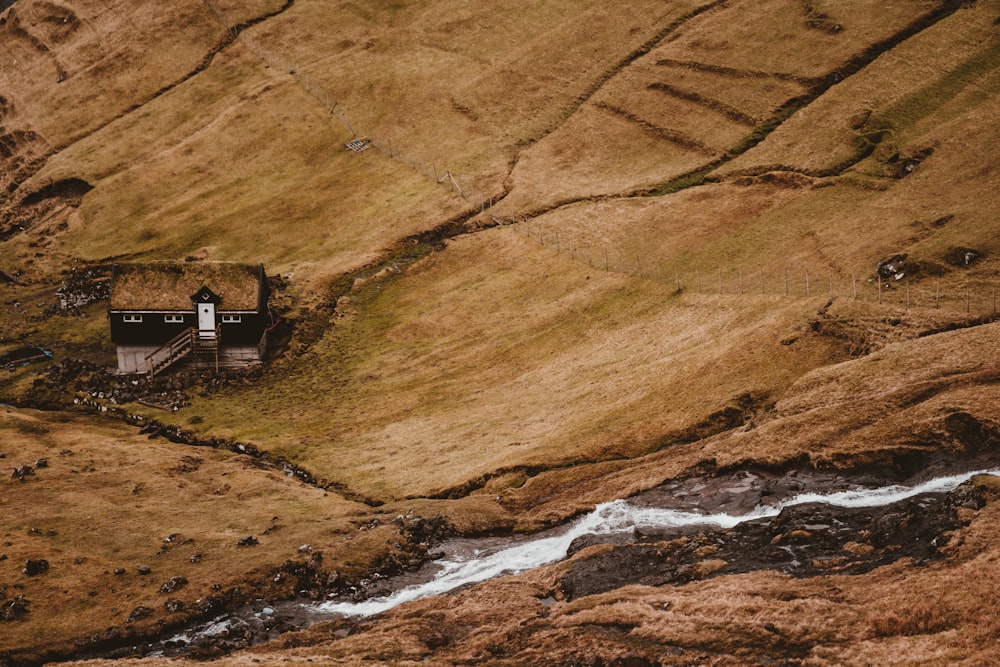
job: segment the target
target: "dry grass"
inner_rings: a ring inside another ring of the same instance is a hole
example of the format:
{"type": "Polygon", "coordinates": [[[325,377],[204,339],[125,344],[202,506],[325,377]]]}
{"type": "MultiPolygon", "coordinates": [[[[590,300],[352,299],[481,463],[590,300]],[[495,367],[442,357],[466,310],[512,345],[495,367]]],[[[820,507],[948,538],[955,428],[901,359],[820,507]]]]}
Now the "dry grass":
{"type": "MultiPolygon", "coordinates": [[[[20,121],[37,130],[54,147],[62,147],[87,135],[128,110],[134,103],[149,100],[162,88],[193,72],[207,53],[221,41],[224,32],[203,3],[191,0],[172,4],[167,12],[157,4],[79,2],[70,7],[44,2],[20,3],[8,13],[4,41],[15,64],[0,71],[0,85],[10,97],[20,121]]],[[[278,2],[263,0],[240,7],[237,17],[245,19],[274,9],[278,2]]]]}
{"type": "Polygon", "coordinates": [[[832,35],[806,27],[810,17],[801,4],[778,0],[763,6],[718,8],[684,24],[674,35],[613,78],[595,99],[549,137],[523,153],[512,175],[514,190],[510,204],[520,211],[537,211],[567,200],[649,189],[722,157],[728,150],[738,151],[758,124],[771,117],[782,104],[803,92],[804,80],[828,74],[874,42],[888,37],[928,9],[932,3],[894,7],[887,15],[879,2],[857,2],[837,7],[832,23],[841,25],[842,31],[832,35]],[[677,74],[677,63],[700,72],[696,89],[677,74]],[[759,48],[762,39],[782,44],[780,49],[759,48]]]}
{"type": "MultiPolygon", "coordinates": [[[[46,458],[49,464],[21,483],[5,474],[0,495],[0,550],[7,558],[0,563],[0,587],[6,596],[24,595],[31,603],[25,619],[6,623],[0,636],[0,652],[19,650],[25,653],[65,646],[74,637],[89,636],[112,625],[122,625],[133,609],[143,604],[156,612],[142,627],[159,619],[178,620],[165,612],[159,586],[172,575],[186,576],[190,583],[175,595],[190,608],[196,599],[216,594],[213,583],[226,589],[245,583],[298,556],[297,547],[306,543],[338,553],[336,532],[350,530],[350,517],[365,513],[363,507],[295,482],[276,471],[258,467],[247,458],[205,448],[195,449],[139,436],[136,429],[102,420],[3,408],[0,412],[0,430],[5,470],[46,458]],[[50,571],[31,578],[20,573],[26,558],[49,560],[50,571]],[[236,548],[236,541],[246,535],[257,535],[261,545],[247,549],[236,548]],[[140,564],[151,566],[152,573],[144,577],[136,573],[140,564]],[[188,561],[194,552],[203,555],[199,564],[188,561]],[[122,576],[112,574],[118,566],[126,569],[122,576]],[[168,542],[164,539],[176,533],[183,537],[168,542]]],[[[354,544],[354,569],[367,567],[365,549],[354,544]]]]}
{"type": "Polygon", "coordinates": [[[658,284],[594,271],[562,258],[509,230],[498,230],[452,243],[391,282],[367,285],[339,305],[336,325],[312,351],[265,381],[266,386],[196,401],[189,411],[205,417],[199,428],[253,441],[282,452],[319,474],[375,496],[419,495],[438,491],[495,470],[518,465],[549,465],[636,455],[661,445],[675,433],[726,405],[733,396],[750,391],[775,396],[804,372],[839,355],[836,344],[810,337],[794,349],[779,342],[803,327],[821,303],[816,301],[698,296],[678,298],[658,284]],[[745,354],[750,340],[763,341],[758,355],[745,354]]]}
{"type": "Polygon", "coordinates": [[[567,602],[551,598],[566,564],[553,565],[528,574],[504,577],[436,599],[415,601],[384,614],[378,622],[348,626],[340,623],[317,627],[296,637],[304,646],[289,649],[276,646],[224,659],[220,664],[298,664],[321,659],[347,665],[395,664],[416,659],[428,664],[486,663],[491,664],[555,664],[598,654],[605,660],[637,654],[654,657],[663,665],[717,664],[738,665],[793,658],[812,666],[882,664],[937,665],[991,664],[997,648],[994,581],[997,560],[995,499],[962,531],[948,558],[920,569],[901,562],[863,575],[794,579],[770,571],[721,577],[679,586],[632,586],[567,602]],[[350,626],[350,636],[334,635],[350,626]],[[892,624],[893,616],[904,619],[902,625],[892,624]]]}
{"type": "MultiPolygon", "coordinates": [[[[825,300],[708,294],[720,268],[730,286],[739,268],[761,268],[775,293],[784,266],[863,280],[889,254],[905,253],[923,269],[948,291],[996,283],[998,262],[995,2],[975,3],[897,47],[796,114],[766,138],[761,124],[808,85],[937,5],[931,2],[730,2],[666,30],[704,2],[654,3],[549,2],[530,7],[437,0],[418,3],[332,4],[303,0],[245,33],[276,61],[268,68],[241,42],[220,51],[203,71],[173,87],[217,46],[223,32],[204,4],[72,5],[82,23],[68,30],[45,17],[69,8],[28,0],[12,8],[48,52],[22,37],[6,40],[24,68],[0,71],[5,128],[40,132],[14,159],[31,159],[60,146],[17,197],[55,179],[79,177],[94,185],[78,208],[62,207],[0,244],[0,269],[26,272],[31,288],[0,285],[2,343],[46,343],[64,355],[106,356],[100,305],[84,320],[40,316],[72,258],[202,259],[251,262],[292,276],[300,314],[326,297],[329,280],[382,259],[400,240],[477,208],[415,170],[407,161],[457,173],[465,189],[489,195],[509,189],[504,213],[539,213],[529,226],[461,237],[406,271],[358,283],[312,349],[271,369],[259,387],[200,399],[178,418],[203,417],[200,429],[259,442],[350,488],[389,499],[445,491],[483,490],[458,501],[413,500],[408,503],[447,514],[462,529],[523,528],[562,519],[592,503],[648,487],[704,461],[783,463],[804,453],[820,464],[891,460],[886,442],[923,451],[967,447],[943,420],[958,411],[985,422],[996,415],[996,324],[912,341],[917,332],[962,320],[952,314],[834,303],[832,330],[811,331],[825,300]],[[751,391],[761,404],[749,430],[728,432],[696,443],[674,444],[691,427],[751,391]],[[763,142],[710,174],[713,183],[660,197],[619,197],[639,189],[654,188],[759,139],[763,142]],[[302,87],[306,78],[338,104],[360,133],[393,144],[395,156],[342,150],[351,133],[302,87]],[[869,130],[892,130],[869,158],[835,179],[764,173],[775,169],[838,170],[859,155],[859,136],[869,130]],[[609,262],[684,273],[686,290],[600,269],[605,249],[609,262]],[[957,246],[974,248],[982,258],[967,268],[946,261],[957,246]],[[935,149],[903,179],[897,165],[928,148],[935,149]],[[693,271],[704,273],[705,294],[694,294],[693,271]]],[[[525,637],[524,662],[538,662],[551,649],[627,635],[745,657],[749,646],[775,646],[765,623],[816,647],[807,658],[816,664],[885,663],[903,654],[933,665],[976,661],[965,640],[993,649],[987,591],[976,588],[995,570],[991,532],[980,521],[967,534],[984,556],[967,551],[929,576],[900,567],[861,578],[792,583],[774,575],[729,577],[668,591],[628,589],[539,621],[552,570],[419,604],[413,609],[450,612],[481,632],[453,628],[456,659],[501,660],[486,648],[525,637]],[[909,614],[921,594],[942,598],[941,616],[909,614]],[[900,620],[879,636],[869,621],[892,613],[900,620]]],[[[266,529],[271,516],[299,516],[251,555],[280,560],[302,541],[326,542],[330,566],[361,571],[384,534],[371,535],[361,548],[323,535],[325,517],[341,528],[353,505],[209,452],[199,471],[171,476],[178,450],[107,425],[71,421],[17,433],[18,457],[68,447],[94,461],[95,473],[68,473],[59,465],[1,502],[58,536],[29,539],[10,521],[9,567],[38,543],[52,548],[53,571],[26,583],[37,601],[52,596],[69,615],[38,604],[29,630],[8,640],[11,647],[101,628],[156,592],[131,575],[119,595],[103,597],[108,567],[152,556],[180,518],[212,554],[186,592],[252,567],[250,552],[231,552],[232,535],[266,529]],[[80,516],[52,508],[57,494],[107,530],[107,540],[93,540],[80,516]],[[222,477],[241,491],[211,495],[222,477]],[[136,480],[158,494],[132,494],[136,480]]],[[[315,651],[347,662],[430,658],[426,620],[396,617],[393,622],[315,651]]],[[[220,4],[235,22],[278,9],[270,2],[220,4]]],[[[3,429],[50,420],[7,412],[3,429]]],[[[28,368],[8,377],[23,387],[34,380],[28,368]]]]}
{"type": "Polygon", "coordinates": [[[107,183],[86,199],[76,223],[58,239],[56,258],[64,252],[94,260],[119,254],[128,247],[130,256],[157,259],[181,259],[187,256],[264,263],[269,272],[295,273],[302,290],[319,288],[312,281],[358,267],[372,260],[380,249],[402,236],[427,228],[443,212],[460,210],[464,205],[442,187],[373,151],[359,155],[344,150],[343,143],[350,135],[322,114],[318,104],[285,76],[275,79],[250,60],[220,56],[218,65],[157,102],[141,117],[128,117],[122,127],[110,127],[117,140],[109,146],[99,134],[74,146],[74,156],[66,152],[52,167],[58,171],[67,159],[79,169],[91,152],[96,158],[83,176],[107,183]],[[145,140],[162,115],[178,119],[168,132],[179,144],[156,142],[137,159],[131,148],[145,140]],[[187,109],[209,107],[191,117],[187,109]],[[206,162],[206,150],[221,157],[206,162]],[[248,146],[245,136],[260,137],[248,146]]]}
{"type": "Polygon", "coordinates": [[[211,262],[119,264],[115,275],[114,291],[111,296],[110,307],[114,309],[131,309],[146,310],[151,309],[190,310],[190,297],[206,285],[215,293],[225,298],[224,310],[256,310],[263,290],[259,266],[245,264],[211,262]]]}

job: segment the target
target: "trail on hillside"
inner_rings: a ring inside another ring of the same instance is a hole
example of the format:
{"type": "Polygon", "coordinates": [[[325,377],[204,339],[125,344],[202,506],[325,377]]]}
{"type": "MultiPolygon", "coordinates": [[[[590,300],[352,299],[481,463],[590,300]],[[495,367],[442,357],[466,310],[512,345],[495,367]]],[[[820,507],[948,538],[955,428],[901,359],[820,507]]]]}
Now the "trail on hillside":
{"type": "MultiPolygon", "coordinates": [[[[961,8],[962,3],[955,0],[944,0],[938,7],[917,18],[895,33],[868,46],[840,65],[820,76],[804,77],[778,72],[767,72],[714,65],[706,63],[660,59],[656,64],[666,66],[680,66],[729,78],[765,79],[770,78],[798,83],[806,88],[805,94],[787,99],[769,118],[756,124],[751,132],[738,144],[730,147],[724,154],[657,186],[637,188],[617,193],[594,193],[590,195],[564,198],[547,205],[530,209],[509,218],[509,222],[528,220],[574,204],[615,199],[668,195],[710,181],[712,172],[745,153],[763,141],[797,112],[806,108],[834,86],[844,82],[905,41],[934,26],[961,8]]],[[[738,109],[708,98],[695,91],[682,90],[667,83],[652,84],[651,88],[697,105],[745,126],[754,119],[738,109]]],[[[636,123],[644,131],[698,153],[704,152],[708,148],[696,139],[685,137],[675,131],[654,126],[623,109],[605,104],[597,104],[599,108],[636,123]]],[[[873,153],[880,139],[876,137],[861,146],[853,156],[830,169],[816,171],[789,166],[769,167],[765,171],[774,169],[820,178],[840,175],[873,153]]],[[[578,110],[598,94],[604,86],[641,56],[651,51],[655,44],[651,44],[611,69],[576,108],[578,110]]],[[[690,21],[720,3],[714,3],[686,17],[679,23],[663,30],[657,44],[683,23],[690,21]]],[[[506,179],[506,192],[511,193],[510,181],[523,152],[531,147],[525,147],[518,150],[506,179]]],[[[729,178],[737,178],[746,174],[735,174],[729,178]]]]}

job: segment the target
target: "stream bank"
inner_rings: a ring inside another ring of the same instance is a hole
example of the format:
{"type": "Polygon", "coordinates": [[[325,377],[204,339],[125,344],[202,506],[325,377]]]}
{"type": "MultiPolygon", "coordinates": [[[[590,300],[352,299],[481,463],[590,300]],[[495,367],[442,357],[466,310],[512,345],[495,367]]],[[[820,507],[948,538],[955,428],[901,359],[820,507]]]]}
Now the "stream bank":
{"type": "MultiPolygon", "coordinates": [[[[972,478],[976,474],[999,474],[997,466],[960,473],[942,463],[934,477],[922,476],[901,481],[878,472],[855,476],[806,470],[775,474],[752,470],[674,480],[631,499],[602,504],[594,512],[566,525],[537,535],[449,540],[434,548],[436,560],[409,574],[390,578],[374,577],[346,595],[329,594],[330,600],[318,604],[314,597],[272,603],[263,599],[161,640],[88,657],[167,656],[210,658],[275,639],[289,632],[340,619],[338,633],[351,634],[352,617],[368,617],[422,596],[444,594],[493,577],[525,570],[570,558],[551,600],[570,600],[634,584],[658,586],[675,585],[726,574],[773,569],[799,578],[834,574],[856,575],[907,558],[915,568],[940,558],[954,531],[962,527],[962,510],[974,511],[985,505],[985,494],[972,478]]],[[[289,634],[285,643],[297,641],[289,634]]]]}

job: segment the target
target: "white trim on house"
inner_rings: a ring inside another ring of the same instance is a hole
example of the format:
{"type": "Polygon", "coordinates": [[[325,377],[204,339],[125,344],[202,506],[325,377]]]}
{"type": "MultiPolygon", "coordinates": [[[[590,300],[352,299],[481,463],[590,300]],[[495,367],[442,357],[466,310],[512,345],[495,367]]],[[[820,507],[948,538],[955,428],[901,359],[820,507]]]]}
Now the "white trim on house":
{"type": "Polygon", "coordinates": [[[164,323],[183,323],[184,319],[183,315],[173,314],[164,314],[164,323]]]}
{"type": "Polygon", "coordinates": [[[143,320],[143,316],[140,314],[129,313],[123,315],[123,322],[130,323],[141,323],[143,320]]]}
{"type": "MultiPolygon", "coordinates": [[[[109,314],[164,314],[168,313],[193,314],[197,311],[193,308],[181,311],[155,310],[109,310],[109,314]]],[[[216,312],[220,314],[258,315],[258,311],[246,310],[224,310],[216,308],[216,312]]]]}

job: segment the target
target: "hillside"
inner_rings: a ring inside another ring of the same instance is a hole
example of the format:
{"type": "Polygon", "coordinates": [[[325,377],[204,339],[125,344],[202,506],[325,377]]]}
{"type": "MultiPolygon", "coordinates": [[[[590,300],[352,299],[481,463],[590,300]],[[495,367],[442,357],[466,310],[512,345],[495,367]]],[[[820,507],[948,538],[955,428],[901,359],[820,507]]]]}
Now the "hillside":
{"type": "MultiPolygon", "coordinates": [[[[443,536],[515,535],[559,524],[599,504],[703,474],[827,472],[892,480],[993,465],[1000,440],[996,291],[1000,283],[1000,123],[1000,2],[934,0],[825,2],[812,0],[627,2],[463,3],[450,0],[329,4],[313,0],[102,3],[85,0],[17,0],[0,8],[0,356],[33,345],[52,351],[51,360],[0,368],[0,457],[14,469],[46,458],[47,466],[0,482],[0,605],[31,604],[0,623],[0,665],[39,664],[156,636],[253,600],[337,592],[422,563],[443,536]],[[271,347],[260,371],[144,380],[115,377],[105,291],[112,262],[155,260],[263,262],[273,286],[271,347]],[[185,579],[169,606],[160,588],[169,576],[185,579]],[[51,568],[35,577],[21,572],[25,560],[43,558],[51,568]],[[422,517],[412,531],[397,516],[422,517]]],[[[572,599],[558,583],[605,552],[598,545],[563,563],[400,608],[381,620],[339,621],[247,653],[204,655],[225,663],[301,661],[326,656],[345,664],[581,664],[698,664],[790,659],[796,664],[866,664],[905,654],[912,664],[977,664],[997,650],[985,586],[996,570],[995,488],[981,479],[976,510],[961,504],[949,545],[929,562],[901,559],[863,573],[790,578],[778,570],[732,572],[713,580],[712,550],[701,552],[706,581],[634,584],[572,599]],[[932,618],[887,630],[872,618],[940,598],[932,618]],[[669,598],[676,615],[649,614],[669,598]]]]}

